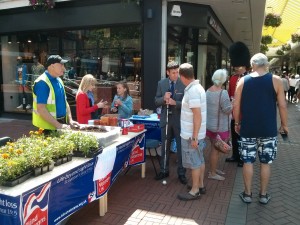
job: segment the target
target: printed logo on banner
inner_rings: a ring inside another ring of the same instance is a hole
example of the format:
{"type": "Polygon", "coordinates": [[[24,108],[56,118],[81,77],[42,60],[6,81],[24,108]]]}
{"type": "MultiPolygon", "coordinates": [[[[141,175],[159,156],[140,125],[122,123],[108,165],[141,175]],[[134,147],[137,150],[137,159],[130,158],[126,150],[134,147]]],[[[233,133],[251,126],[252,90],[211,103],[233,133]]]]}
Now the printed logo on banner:
{"type": "Polygon", "coordinates": [[[92,202],[92,201],[96,200],[96,195],[95,191],[90,193],[89,192],[88,199],[88,203],[92,202]]]}
{"type": "Polygon", "coordinates": [[[145,155],[144,146],[144,142],[145,134],[144,134],[139,138],[137,138],[134,144],[130,154],[129,165],[133,165],[137,163],[143,162],[144,160],[145,155]]]}
{"type": "Polygon", "coordinates": [[[49,196],[51,184],[51,182],[47,182],[44,186],[39,188],[35,190],[35,192],[30,195],[26,201],[24,205],[23,218],[24,216],[24,225],[31,225],[35,224],[44,225],[48,225],[48,210],[49,196]]]}
{"type": "Polygon", "coordinates": [[[97,187],[97,195],[101,195],[109,188],[111,179],[112,172],[111,171],[108,175],[103,178],[96,181],[97,187]]]}

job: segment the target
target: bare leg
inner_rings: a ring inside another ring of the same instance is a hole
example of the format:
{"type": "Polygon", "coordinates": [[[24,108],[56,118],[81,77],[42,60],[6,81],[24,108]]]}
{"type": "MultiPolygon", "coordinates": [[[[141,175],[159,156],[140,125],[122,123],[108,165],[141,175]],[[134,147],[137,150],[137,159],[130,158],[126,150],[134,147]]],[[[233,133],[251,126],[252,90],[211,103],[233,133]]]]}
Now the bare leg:
{"type": "Polygon", "coordinates": [[[205,164],[204,164],[200,166],[200,174],[199,187],[202,188],[204,187],[204,183],[203,183],[205,171],[205,164]]]}
{"type": "Polygon", "coordinates": [[[251,189],[253,173],[253,164],[251,163],[244,163],[243,170],[244,186],[245,190],[244,190],[246,194],[251,195],[251,189]]]}
{"type": "Polygon", "coordinates": [[[191,192],[194,193],[198,193],[199,191],[200,184],[201,168],[203,166],[200,166],[200,167],[196,169],[192,169],[191,171],[192,179],[192,187],[191,192]]]}
{"type": "Polygon", "coordinates": [[[211,145],[210,160],[210,171],[212,176],[215,176],[216,175],[216,171],[219,157],[219,153],[214,146],[214,142],[210,142],[212,143],[211,145]]]}
{"type": "Polygon", "coordinates": [[[266,193],[267,187],[268,185],[271,172],[271,169],[269,164],[262,164],[261,162],[261,172],[260,176],[261,181],[260,194],[265,195],[266,193]]]}

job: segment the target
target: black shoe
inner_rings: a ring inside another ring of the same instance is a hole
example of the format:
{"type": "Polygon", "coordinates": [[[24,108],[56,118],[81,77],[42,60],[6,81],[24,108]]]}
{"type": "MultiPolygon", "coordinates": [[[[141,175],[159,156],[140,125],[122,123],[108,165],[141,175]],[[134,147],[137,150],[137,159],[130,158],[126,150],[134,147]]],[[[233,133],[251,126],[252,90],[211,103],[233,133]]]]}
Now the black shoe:
{"type": "Polygon", "coordinates": [[[231,158],[227,158],[226,157],[225,162],[238,162],[238,159],[234,157],[229,157],[231,158]]]}
{"type": "Polygon", "coordinates": [[[183,175],[179,175],[178,177],[179,181],[183,184],[187,184],[187,178],[183,175]]]}
{"type": "Polygon", "coordinates": [[[239,167],[243,167],[244,163],[243,161],[239,161],[237,166],[239,167]]]}
{"type": "MultiPolygon", "coordinates": [[[[200,186],[199,191],[199,193],[202,194],[206,194],[206,187],[202,187],[202,189],[200,186]]],[[[190,191],[192,188],[193,187],[189,184],[187,184],[187,189],[190,191]]]]}
{"type": "Polygon", "coordinates": [[[155,178],[155,180],[161,180],[165,178],[169,177],[169,173],[168,172],[166,173],[160,172],[155,178]]]}

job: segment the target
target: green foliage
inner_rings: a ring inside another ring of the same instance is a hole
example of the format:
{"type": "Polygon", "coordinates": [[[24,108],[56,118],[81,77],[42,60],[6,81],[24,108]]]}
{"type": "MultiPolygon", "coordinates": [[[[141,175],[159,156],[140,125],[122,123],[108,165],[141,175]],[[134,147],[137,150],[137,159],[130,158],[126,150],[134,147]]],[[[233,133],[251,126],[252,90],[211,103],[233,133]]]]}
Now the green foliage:
{"type": "Polygon", "coordinates": [[[261,43],[265,45],[270,44],[271,44],[273,39],[272,36],[268,35],[264,35],[266,36],[262,36],[261,43]]]}
{"type": "Polygon", "coordinates": [[[265,18],[264,25],[268,27],[269,26],[273,27],[277,27],[281,25],[282,21],[281,17],[280,16],[280,15],[272,13],[268,13],[265,18]]]}

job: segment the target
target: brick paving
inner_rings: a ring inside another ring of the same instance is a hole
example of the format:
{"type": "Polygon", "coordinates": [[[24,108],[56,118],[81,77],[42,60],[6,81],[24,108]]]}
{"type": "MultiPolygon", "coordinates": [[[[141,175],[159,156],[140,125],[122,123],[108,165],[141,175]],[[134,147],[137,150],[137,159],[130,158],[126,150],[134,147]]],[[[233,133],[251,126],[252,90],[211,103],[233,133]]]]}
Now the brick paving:
{"type": "MultiPolygon", "coordinates": [[[[155,174],[149,158],[147,160],[146,179],[140,178],[140,166],[131,168],[127,174],[122,173],[110,189],[108,195],[108,211],[104,217],[99,217],[99,206],[97,201],[86,206],[71,216],[63,224],[70,225],[116,225],[120,224],[135,225],[144,225],[166,224],[187,225],[196,224],[219,225],[223,224],[230,225],[248,224],[246,225],[267,224],[281,225],[286,224],[299,224],[300,218],[300,180],[299,176],[300,172],[299,162],[300,158],[300,141],[299,137],[300,125],[300,105],[288,103],[289,116],[290,142],[283,142],[280,136],[278,156],[272,166],[272,173],[268,190],[272,198],[268,205],[261,205],[258,201],[259,179],[259,167],[256,163],[253,181],[253,201],[250,205],[244,204],[237,195],[243,190],[242,169],[236,167],[235,163],[224,163],[225,154],[220,161],[220,168],[226,172],[224,181],[207,180],[207,173],[204,181],[208,191],[199,200],[187,202],[179,201],[176,197],[179,192],[186,191],[186,186],[179,183],[176,173],[176,155],[171,153],[170,168],[170,175],[166,186],[153,179],[155,174]]],[[[0,121],[1,126],[0,137],[9,136],[16,139],[33,128],[30,120],[11,119],[1,116],[0,121]]],[[[208,156],[208,149],[205,154],[207,162],[208,156]]],[[[186,176],[190,178],[189,171],[186,176]]]]}

